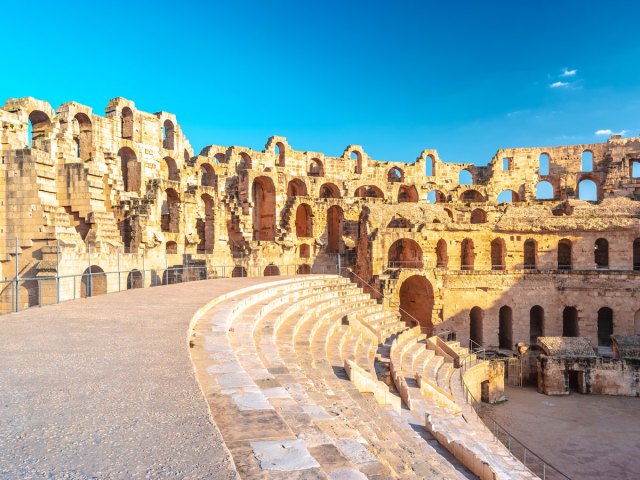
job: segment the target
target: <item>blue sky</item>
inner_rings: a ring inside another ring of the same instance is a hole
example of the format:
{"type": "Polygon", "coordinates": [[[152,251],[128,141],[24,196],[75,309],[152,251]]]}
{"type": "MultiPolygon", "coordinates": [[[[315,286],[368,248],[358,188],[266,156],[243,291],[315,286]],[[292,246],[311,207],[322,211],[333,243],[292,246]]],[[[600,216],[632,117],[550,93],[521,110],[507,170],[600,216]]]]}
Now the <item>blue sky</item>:
{"type": "Polygon", "coordinates": [[[602,129],[630,136],[640,134],[640,37],[637,26],[640,10],[639,2],[525,2],[369,2],[327,0],[320,2],[197,2],[185,0],[178,2],[42,2],[37,0],[27,3],[13,2],[0,8],[4,20],[0,98],[29,95],[50,101],[54,107],[71,99],[91,106],[101,116],[109,98],[121,96],[134,100],[140,110],[174,112],[196,151],[209,144],[242,145],[262,150],[269,135],[285,135],[293,148],[339,155],[347,144],[361,144],[374,159],[413,161],[424,148],[436,148],[445,161],[487,163],[499,147],[541,146],[605,141],[609,136],[595,134],[602,129]]]}

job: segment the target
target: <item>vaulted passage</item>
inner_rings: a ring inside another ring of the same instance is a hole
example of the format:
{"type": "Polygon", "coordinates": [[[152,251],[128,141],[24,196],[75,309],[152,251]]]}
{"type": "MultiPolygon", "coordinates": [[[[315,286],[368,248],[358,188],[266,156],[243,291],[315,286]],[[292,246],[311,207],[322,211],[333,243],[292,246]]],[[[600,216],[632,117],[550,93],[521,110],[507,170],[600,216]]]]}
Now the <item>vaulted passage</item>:
{"type": "Polygon", "coordinates": [[[400,310],[403,320],[410,325],[418,323],[424,332],[431,333],[433,328],[432,317],[432,313],[434,302],[434,295],[431,283],[424,277],[420,275],[415,275],[406,279],[402,284],[400,288],[400,310]]]}
{"type": "Polygon", "coordinates": [[[327,253],[340,253],[343,225],[344,214],[342,209],[338,206],[333,206],[328,209],[327,216],[327,253]]]}
{"type": "Polygon", "coordinates": [[[268,177],[259,177],[254,180],[252,189],[253,209],[253,239],[256,241],[275,241],[275,236],[276,201],[275,200],[275,187],[273,181],[268,177]]]}
{"type": "Polygon", "coordinates": [[[563,327],[562,336],[569,337],[579,337],[578,317],[578,313],[576,307],[566,307],[563,311],[563,327]]]}
{"type": "Polygon", "coordinates": [[[389,268],[415,268],[419,269],[423,267],[423,254],[421,248],[418,243],[410,239],[401,239],[394,242],[389,249],[388,256],[388,264],[389,268]]]}
{"type": "Polygon", "coordinates": [[[502,306],[499,311],[499,349],[506,349],[510,350],[514,348],[513,337],[513,326],[512,309],[508,306],[502,306]]]}
{"type": "Polygon", "coordinates": [[[107,277],[102,268],[93,264],[82,273],[80,294],[81,298],[90,297],[107,293],[107,277]]]}

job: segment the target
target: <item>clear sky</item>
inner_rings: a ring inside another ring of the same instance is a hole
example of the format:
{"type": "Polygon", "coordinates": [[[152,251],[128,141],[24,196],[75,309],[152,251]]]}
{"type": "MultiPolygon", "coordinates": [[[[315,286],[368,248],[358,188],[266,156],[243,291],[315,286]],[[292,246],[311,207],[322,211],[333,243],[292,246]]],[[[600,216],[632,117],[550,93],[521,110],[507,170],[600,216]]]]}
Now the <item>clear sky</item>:
{"type": "Polygon", "coordinates": [[[445,161],[487,163],[499,147],[541,146],[605,141],[611,132],[632,136],[640,134],[640,2],[539,1],[471,1],[465,2],[423,1],[241,1],[231,2],[163,1],[54,2],[35,0],[28,2],[3,2],[0,98],[31,96],[50,101],[54,108],[71,99],[93,107],[102,116],[109,98],[121,96],[134,100],[138,108],[152,112],[163,110],[175,113],[196,152],[208,144],[241,145],[261,150],[270,135],[285,135],[294,149],[339,155],[348,144],[360,144],[375,159],[412,162],[424,148],[436,148],[445,161]]]}

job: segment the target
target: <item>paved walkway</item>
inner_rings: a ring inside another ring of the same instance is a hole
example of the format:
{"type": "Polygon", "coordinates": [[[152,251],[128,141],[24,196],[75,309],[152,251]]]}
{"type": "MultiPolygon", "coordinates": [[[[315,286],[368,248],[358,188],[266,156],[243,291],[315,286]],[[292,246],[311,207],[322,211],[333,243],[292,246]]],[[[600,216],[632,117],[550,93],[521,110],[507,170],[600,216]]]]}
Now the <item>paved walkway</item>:
{"type": "Polygon", "coordinates": [[[274,280],[269,278],[236,278],[204,281],[120,292],[0,317],[0,478],[155,478],[159,477],[237,479],[234,465],[217,428],[211,421],[208,408],[194,376],[187,343],[189,321],[198,309],[218,295],[241,287],[274,280]]]}

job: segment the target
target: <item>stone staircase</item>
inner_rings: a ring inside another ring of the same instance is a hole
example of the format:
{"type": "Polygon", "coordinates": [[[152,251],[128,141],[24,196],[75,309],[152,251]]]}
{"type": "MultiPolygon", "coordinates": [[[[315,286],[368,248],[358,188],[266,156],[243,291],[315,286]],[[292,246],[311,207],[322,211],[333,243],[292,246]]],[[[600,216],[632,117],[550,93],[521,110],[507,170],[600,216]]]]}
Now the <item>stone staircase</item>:
{"type": "Polygon", "coordinates": [[[198,379],[208,402],[213,419],[220,430],[242,478],[358,479],[417,478],[471,478],[470,474],[424,430],[416,431],[414,412],[400,409],[385,385],[389,402],[385,405],[376,394],[362,393],[355,382],[349,381],[348,373],[377,382],[375,361],[380,342],[406,329],[395,313],[386,311],[353,283],[334,275],[313,275],[295,278],[280,277],[274,281],[241,289],[214,300],[194,318],[191,340],[193,361],[198,379]]]}

